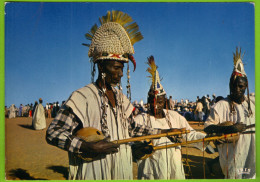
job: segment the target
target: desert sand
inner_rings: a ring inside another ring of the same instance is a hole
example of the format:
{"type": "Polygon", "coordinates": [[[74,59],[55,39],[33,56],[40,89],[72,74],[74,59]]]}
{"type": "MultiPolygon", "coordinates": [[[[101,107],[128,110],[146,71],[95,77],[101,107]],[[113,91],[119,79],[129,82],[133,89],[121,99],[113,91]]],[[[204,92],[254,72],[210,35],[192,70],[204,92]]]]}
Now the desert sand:
{"type": "MultiPolygon", "coordinates": [[[[67,179],[68,173],[68,159],[67,152],[51,145],[47,144],[45,139],[46,129],[38,131],[32,129],[31,125],[32,119],[28,117],[16,117],[18,118],[10,119],[6,118],[5,123],[5,154],[6,158],[5,165],[6,180],[36,180],[40,179],[47,180],[63,180],[67,179]]],[[[203,165],[204,160],[206,163],[218,156],[218,153],[210,154],[204,152],[204,159],[203,156],[203,152],[193,147],[182,147],[183,156],[182,160],[183,160],[186,176],[187,179],[218,179],[223,178],[218,162],[213,166],[215,174],[210,173],[207,165],[203,165]],[[188,166],[186,160],[186,159],[188,159],[188,166]]],[[[198,126],[198,122],[189,122],[192,127],[201,132],[204,126],[198,126]]],[[[134,163],[133,171],[135,180],[137,176],[136,163],[134,163]]],[[[53,119],[47,118],[47,127],[53,119]]]]}

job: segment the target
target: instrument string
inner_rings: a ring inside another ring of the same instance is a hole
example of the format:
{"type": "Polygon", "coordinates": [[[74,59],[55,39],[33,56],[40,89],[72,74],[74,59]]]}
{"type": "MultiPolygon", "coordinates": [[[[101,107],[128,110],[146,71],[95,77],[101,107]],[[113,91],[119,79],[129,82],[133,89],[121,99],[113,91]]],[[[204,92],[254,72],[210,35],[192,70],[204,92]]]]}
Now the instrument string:
{"type": "MultiPolygon", "coordinates": [[[[235,151],[234,153],[235,149],[235,144],[236,146],[235,142],[235,138],[233,136],[233,155],[234,165],[236,170],[236,164],[235,155],[235,151]]],[[[235,179],[237,178],[236,171],[235,169],[235,179]]]]}
{"type": "MultiPolygon", "coordinates": [[[[188,175],[190,175],[191,180],[192,178],[192,173],[188,160],[188,145],[185,145],[186,153],[186,171],[188,171],[188,175]]],[[[187,130],[185,131],[186,135],[186,143],[187,141],[187,130]]]]}
{"type": "MultiPolygon", "coordinates": [[[[226,145],[227,147],[227,179],[228,177],[228,172],[229,174],[228,167],[228,144],[226,145]]],[[[227,143],[227,138],[225,134],[225,139],[227,143]]]]}
{"type": "Polygon", "coordinates": [[[203,137],[203,169],[204,179],[206,179],[205,170],[205,153],[204,146],[205,142],[203,137]]]}

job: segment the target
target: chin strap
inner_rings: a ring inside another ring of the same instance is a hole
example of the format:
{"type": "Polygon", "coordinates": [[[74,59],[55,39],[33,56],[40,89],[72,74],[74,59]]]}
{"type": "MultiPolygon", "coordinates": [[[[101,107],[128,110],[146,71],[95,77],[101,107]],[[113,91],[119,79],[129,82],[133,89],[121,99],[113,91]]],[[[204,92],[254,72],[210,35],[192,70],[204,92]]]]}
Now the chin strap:
{"type": "Polygon", "coordinates": [[[131,103],[131,92],[130,77],[130,72],[129,63],[127,63],[127,87],[126,85],[127,91],[127,96],[131,103]]]}
{"type": "Polygon", "coordinates": [[[251,107],[249,93],[249,88],[247,83],[247,90],[248,104],[248,114],[249,116],[247,117],[251,117],[253,114],[251,107]]]}
{"type": "Polygon", "coordinates": [[[95,64],[93,61],[93,58],[90,59],[91,65],[91,82],[94,83],[94,79],[96,71],[95,64]]]}

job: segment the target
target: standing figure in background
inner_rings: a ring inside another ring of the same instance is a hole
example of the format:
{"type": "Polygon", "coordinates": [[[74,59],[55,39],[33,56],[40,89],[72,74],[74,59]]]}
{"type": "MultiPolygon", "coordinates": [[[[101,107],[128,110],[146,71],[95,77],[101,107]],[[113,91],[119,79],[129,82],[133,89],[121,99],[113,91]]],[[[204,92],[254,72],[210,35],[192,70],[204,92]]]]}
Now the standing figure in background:
{"type": "Polygon", "coordinates": [[[33,115],[32,121],[32,125],[35,130],[41,130],[45,128],[46,128],[45,110],[42,104],[42,102],[43,102],[41,98],[39,99],[39,103],[36,107],[33,115]]]}
{"type": "Polygon", "coordinates": [[[30,107],[29,110],[29,117],[32,117],[33,104],[31,103],[29,107],[30,107]]]}
{"type": "Polygon", "coordinates": [[[195,114],[196,114],[199,121],[199,124],[198,124],[200,127],[200,122],[203,122],[203,114],[204,116],[203,110],[203,106],[202,101],[200,98],[197,102],[195,110],[195,114]]]}
{"type": "Polygon", "coordinates": [[[8,117],[11,118],[15,118],[16,116],[16,108],[14,104],[12,104],[9,109],[9,110],[8,114],[9,112],[8,117]]]}
{"type": "Polygon", "coordinates": [[[51,118],[51,112],[53,107],[52,104],[49,104],[48,111],[48,118],[51,118]]]}
{"type": "Polygon", "coordinates": [[[19,112],[18,116],[21,117],[24,115],[22,114],[23,112],[22,113],[23,109],[23,104],[20,104],[19,111],[19,112]]]}
{"type": "Polygon", "coordinates": [[[8,109],[6,105],[5,107],[5,118],[9,117],[8,116],[8,109]]]}
{"type": "Polygon", "coordinates": [[[202,101],[203,109],[202,110],[204,114],[203,116],[203,120],[204,122],[207,118],[209,114],[210,109],[209,106],[208,100],[206,96],[203,96],[201,100],[202,101]]]}
{"type": "Polygon", "coordinates": [[[175,104],[173,100],[172,101],[172,96],[169,96],[169,107],[168,107],[170,110],[174,110],[175,104]]]}
{"type": "Polygon", "coordinates": [[[33,117],[37,104],[38,106],[38,102],[36,100],[32,110],[32,115],[33,117]]]}
{"type": "Polygon", "coordinates": [[[210,105],[213,106],[216,102],[216,95],[214,94],[213,93],[212,98],[210,105]]]}

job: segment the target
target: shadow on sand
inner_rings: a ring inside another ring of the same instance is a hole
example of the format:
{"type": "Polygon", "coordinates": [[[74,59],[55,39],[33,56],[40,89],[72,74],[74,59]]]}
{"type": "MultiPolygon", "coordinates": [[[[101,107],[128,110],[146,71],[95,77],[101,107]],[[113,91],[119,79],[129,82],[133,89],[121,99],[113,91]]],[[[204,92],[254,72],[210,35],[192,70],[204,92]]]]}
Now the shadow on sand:
{"type": "Polygon", "coordinates": [[[16,169],[14,169],[9,171],[9,176],[15,178],[15,179],[24,180],[46,180],[48,179],[36,178],[32,177],[34,176],[29,176],[31,175],[27,172],[28,171],[20,168],[16,169]]]}
{"type": "Polygon", "coordinates": [[[20,126],[27,129],[34,130],[33,126],[28,124],[27,125],[23,124],[19,124],[19,126],[20,126]]]}
{"type": "Polygon", "coordinates": [[[188,155],[188,164],[186,161],[186,154],[181,155],[183,156],[182,160],[184,165],[185,175],[186,173],[186,179],[204,179],[204,170],[205,168],[205,179],[223,179],[224,177],[223,173],[222,173],[220,165],[218,160],[213,160],[215,159],[209,158],[204,157],[205,163],[204,168],[203,166],[203,158],[202,156],[198,156],[188,155]],[[211,166],[211,171],[210,169],[211,166]]]}
{"type": "Polygon", "coordinates": [[[63,177],[66,179],[68,179],[68,167],[60,166],[49,166],[46,168],[52,170],[57,173],[63,174],[63,177]]]}

